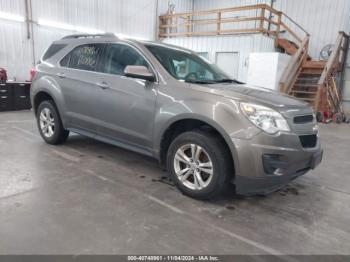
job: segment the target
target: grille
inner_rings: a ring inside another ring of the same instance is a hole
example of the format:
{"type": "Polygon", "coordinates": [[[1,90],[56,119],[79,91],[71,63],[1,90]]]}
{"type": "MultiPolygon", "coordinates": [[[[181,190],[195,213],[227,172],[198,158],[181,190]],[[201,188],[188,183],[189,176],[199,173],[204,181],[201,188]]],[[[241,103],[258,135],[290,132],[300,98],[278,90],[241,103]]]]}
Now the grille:
{"type": "Polygon", "coordinates": [[[302,135],[304,136],[299,136],[300,140],[301,143],[304,148],[311,148],[316,146],[317,142],[317,135],[302,135]]]}
{"type": "Polygon", "coordinates": [[[313,122],[313,117],[314,119],[313,115],[302,115],[304,116],[300,116],[294,117],[294,123],[297,124],[301,124],[306,123],[313,122]]]}

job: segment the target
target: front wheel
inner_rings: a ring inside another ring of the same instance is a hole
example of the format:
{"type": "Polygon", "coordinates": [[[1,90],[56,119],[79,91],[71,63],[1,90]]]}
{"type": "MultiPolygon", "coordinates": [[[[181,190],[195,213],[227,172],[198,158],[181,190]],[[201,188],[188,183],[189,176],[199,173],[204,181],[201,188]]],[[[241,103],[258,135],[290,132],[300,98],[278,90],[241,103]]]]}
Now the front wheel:
{"type": "Polygon", "coordinates": [[[67,139],[69,135],[69,131],[64,129],[62,122],[57,109],[53,101],[48,100],[41,103],[38,108],[37,113],[37,123],[41,137],[48,143],[53,145],[64,143],[67,139]]]}
{"type": "Polygon", "coordinates": [[[174,139],[169,148],[167,158],[167,167],[172,179],[181,192],[191,197],[199,199],[211,199],[216,197],[225,190],[234,171],[229,150],[223,140],[215,134],[200,130],[185,132],[174,139]]]}

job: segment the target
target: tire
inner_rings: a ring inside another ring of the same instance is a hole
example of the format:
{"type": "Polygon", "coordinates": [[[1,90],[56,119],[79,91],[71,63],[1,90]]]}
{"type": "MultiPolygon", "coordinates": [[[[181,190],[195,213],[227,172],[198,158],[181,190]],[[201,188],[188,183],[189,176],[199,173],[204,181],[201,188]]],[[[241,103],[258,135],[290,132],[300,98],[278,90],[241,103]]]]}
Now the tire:
{"type": "Polygon", "coordinates": [[[64,143],[67,139],[69,135],[69,131],[64,129],[59,113],[53,101],[52,100],[48,100],[42,102],[39,106],[37,112],[37,116],[36,114],[38,128],[41,136],[44,140],[46,142],[49,144],[55,145],[64,143]]]}
{"type": "Polygon", "coordinates": [[[213,133],[200,130],[196,130],[183,133],[178,136],[172,141],[167,154],[167,169],[171,178],[179,190],[184,194],[193,198],[204,200],[216,198],[226,189],[233,174],[234,170],[231,155],[224,141],[219,137],[213,133]],[[191,157],[193,152],[199,152],[199,157],[191,157]],[[185,153],[184,158],[182,153],[185,153]],[[193,159],[191,163],[191,158],[193,159]]]}

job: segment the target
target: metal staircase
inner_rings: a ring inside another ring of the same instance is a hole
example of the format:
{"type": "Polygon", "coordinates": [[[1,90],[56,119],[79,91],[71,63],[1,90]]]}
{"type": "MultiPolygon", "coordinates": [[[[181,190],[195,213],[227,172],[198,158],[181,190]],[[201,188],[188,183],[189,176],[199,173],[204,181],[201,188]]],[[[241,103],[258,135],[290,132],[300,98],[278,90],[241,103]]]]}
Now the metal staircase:
{"type": "Polygon", "coordinates": [[[311,104],[315,104],[316,102],[318,90],[318,82],[321,76],[323,70],[326,63],[324,62],[319,62],[316,64],[308,61],[303,65],[302,64],[301,69],[291,89],[288,94],[311,104]]]}
{"type": "MultiPolygon", "coordinates": [[[[307,53],[308,49],[309,36],[307,35],[300,46],[293,44],[293,48],[285,49],[285,51],[292,55],[291,60],[284,72],[280,81],[280,91],[295,97],[311,104],[316,112],[326,112],[329,114],[336,113],[339,107],[340,100],[335,102],[333,98],[338,96],[334,93],[338,91],[332,87],[333,81],[342,70],[346,59],[346,54],[349,38],[344,32],[339,32],[335,47],[328,61],[312,61],[307,53]]],[[[286,46],[286,41],[279,41],[276,43],[282,43],[286,46]]],[[[284,49],[283,45],[278,47],[284,49]]]]}

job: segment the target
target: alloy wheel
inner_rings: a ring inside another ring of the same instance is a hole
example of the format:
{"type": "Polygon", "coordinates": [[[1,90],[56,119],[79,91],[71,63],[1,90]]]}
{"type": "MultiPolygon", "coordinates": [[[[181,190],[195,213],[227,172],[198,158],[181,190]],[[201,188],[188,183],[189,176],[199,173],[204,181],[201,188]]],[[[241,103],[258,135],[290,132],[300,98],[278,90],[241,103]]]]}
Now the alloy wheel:
{"type": "Polygon", "coordinates": [[[45,137],[49,138],[53,136],[55,131],[55,120],[53,115],[50,109],[49,108],[45,108],[41,111],[40,116],[40,128],[45,137]]]}
{"type": "Polygon", "coordinates": [[[177,151],[175,155],[174,162],[174,169],[178,179],[183,185],[192,190],[200,190],[208,186],[212,180],[213,174],[213,164],[209,155],[203,148],[198,145],[194,144],[187,144],[180,147],[177,151]]]}

